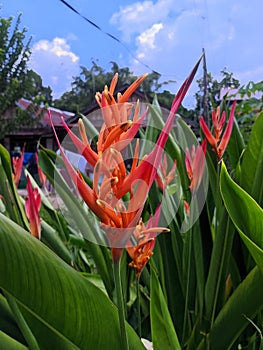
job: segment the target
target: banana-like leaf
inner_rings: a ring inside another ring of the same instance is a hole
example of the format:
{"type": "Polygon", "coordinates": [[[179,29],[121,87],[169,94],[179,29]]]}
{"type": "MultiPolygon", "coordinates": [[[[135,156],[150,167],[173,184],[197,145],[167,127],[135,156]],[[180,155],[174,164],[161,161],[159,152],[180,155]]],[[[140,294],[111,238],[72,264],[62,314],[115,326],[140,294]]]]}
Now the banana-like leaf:
{"type": "Polygon", "coordinates": [[[234,119],[234,122],[230,140],[229,141],[227,148],[227,152],[229,156],[231,164],[233,169],[235,169],[239,161],[242,152],[245,146],[243,138],[241,133],[236,119],[234,119]]]}
{"type": "Polygon", "coordinates": [[[173,324],[162,290],[156,273],[152,267],[151,270],[151,291],[150,310],[151,318],[152,338],[153,342],[154,350],[180,350],[181,348],[173,324]]]}
{"type": "MultiPolygon", "coordinates": [[[[14,298],[27,324],[41,349],[61,349],[65,350],[80,349],[122,349],[120,338],[117,309],[104,293],[71,267],[65,263],[47,247],[5,216],[0,213],[0,244],[1,248],[0,261],[0,288],[14,298]]],[[[131,327],[127,327],[130,349],[144,349],[143,345],[131,327]]]]}
{"type": "Polygon", "coordinates": [[[263,273],[263,210],[251,196],[231,179],[224,164],[222,164],[220,179],[220,186],[222,195],[227,211],[238,231],[241,237],[258,266],[263,273]]]}
{"type": "Polygon", "coordinates": [[[17,341],[6,334],[4,332],[0,331],[0,343],[1,349],[16,350],[25,350],[29,348],[25,346],[17,341]]]}
{"type": "Polygon", "coordinates": [[[263,182],[262,180],[263,168],[263,113],[262,111],[257,118],[253,126],[249,140],[248,146],[243,155],[241,162],[241,166],[240,183],[243,188],[261,205],[263,205],[263,182]]]}
{"type": "MultiPolygon", "coordinates": [[[[51,183],[54,184],[54,179],[56,176],[56,189],[58,193],[67,207],[70,213],[74,213],[73,218],[75,224],[80,231],[84,237],[92,237],[92,234],[94,234],[94,227],[88,219],[87,213],[85,211],[79,200],[74,196],[61,175],[56,168],[54,164],[51,160],[49,156],[48,150],[39,152],[39,162],[42,169],[51,183]]],[[[112,270],[109,259],[105,252],[106,248],[105,247],[101,247],[96,244],[92,242],[87,242],[90,252],[91,252],[99,272],[102,278],[108,293],[111,296],[113,288],[113,283],[112,270]]]]}
{"type": "MultiPolygon", "coordinates": [[[[0,295],[0,330],[14,340],[24,345],[26,344],[25,340],[20,330],[19,329],[15,320],[12,312],[5,297],[1,294],[0,295]]],[[[1,340],[0,343],[1,345],[1,340]]]]}
{"type": "MultiPolygon", "coordinates": [[[[248,324],[249,322],[247,318],[253,319],[262,309],[263,305],[262,296],[263,274],[256,266],[243,281],[234,292],[229,299],[218,315],[207,339],[210,344],[210,349],[216,350],[231,349],[234,342],[242,332],[248,324]]],[[[208,348],[204,340],[198,348],[198,350],[204,350],[208,348]]]]}

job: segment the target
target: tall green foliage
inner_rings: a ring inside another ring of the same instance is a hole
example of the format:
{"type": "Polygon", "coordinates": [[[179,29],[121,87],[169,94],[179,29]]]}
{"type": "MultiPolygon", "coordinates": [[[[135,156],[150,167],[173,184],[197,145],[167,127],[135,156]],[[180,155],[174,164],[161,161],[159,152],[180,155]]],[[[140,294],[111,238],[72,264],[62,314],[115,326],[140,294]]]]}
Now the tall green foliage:
{"type": "MultiPolygon", "coordinates": [[[[169,135],[165,150],[168,158],[168,168],[176,159],[177,169],[173,181],[161,190],[155,182],[151,189],[142,216],[144,220],[156,212],[159,202],[163,200],[163,214],[169,225],[170,233],[163,233],[158,236],[151,261],[144,269],[139,280],[135,278],[135,273],[128,264],[131,259],[124,253],[122,258],[120,276],[122,281],[130,349],[144,349],[139,337],[147,338],[153,342],[154,349],[216,350],[225,349],[262,349],[262,324],[263,244],[262,179],[263,159],[262,155],[263,113],[259,113],[250,134],[248,143],[244,142],[238,124],[234,124],[232,135],[225,154],[226,162],[217,160],[211,147],[207,145],[206,161],[207,191],[201,186],[197,201],[190,188],[185,163],[186,146],[198,145],[198,140],[181,118],[176,119],[176,127],[169,135]],[[201,209],[201,199],[205,200],[201,209]],[[187,210],[186,201],[191,207],[187,210]]],[[[29,235],[23,203],[12,182],[11,169],[6,151],[0,147],[1,192],[0,237],[1,246],[0,261],[0,340],[11,348],[22,349],[29,346],[42,349],[120,349],[116,299],[110,255],[110,250],[104,246],[99,246],[84,238],[100,232],[96,221],[90,221],[87,207],[77,196],[73,196],[74,191],[62,177],[63,162],[59,156],[44,148],[39,155],[40,166],[56,189],[62,203],[57,210],[49,201],[49,196],[41,192],[42,200],[41,216],[42,220],[42,239],[38,241],[29,235]],[[71,215],[71,220],[65,220],[66,207],[71,215]]],[[[154,99],[147,125],[140,133],[140,142],[147,141],[145,146],[154,144],[164,122],[159,102],[154,99]]],[[[91,129],[86,120],[87,134],[91,129]]]]}

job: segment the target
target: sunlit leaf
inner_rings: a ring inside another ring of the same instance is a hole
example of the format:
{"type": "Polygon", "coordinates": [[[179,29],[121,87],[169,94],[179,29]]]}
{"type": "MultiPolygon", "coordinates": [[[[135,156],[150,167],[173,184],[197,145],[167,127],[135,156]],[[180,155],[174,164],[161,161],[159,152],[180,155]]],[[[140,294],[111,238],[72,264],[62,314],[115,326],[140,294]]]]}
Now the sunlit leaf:
{"type": "MultiPolygon", "coordinates": [[[[121,349],[117,309],[101,290],[96,287],[75,270],[65,263],[43,244],[6,217],[0,214],[0,244],[1,248],[0,261],[0,288],[14,297],[27,323],[38,342],[40,349],[99,349],[121,349]]],[[[131,349],[135,350],[144,348],[140,340],[132,329],[128,326],[128,335],[131,349]]]]}
{"type": "Polygon", "coordinates": [[[223,163],[220,178],[220,186],[222,195],[227,211],[249,251],[261,270],[263,271],[263,210],[253,198],[244,190],[233,181],[228,174],[225,166],[223,163]]]}

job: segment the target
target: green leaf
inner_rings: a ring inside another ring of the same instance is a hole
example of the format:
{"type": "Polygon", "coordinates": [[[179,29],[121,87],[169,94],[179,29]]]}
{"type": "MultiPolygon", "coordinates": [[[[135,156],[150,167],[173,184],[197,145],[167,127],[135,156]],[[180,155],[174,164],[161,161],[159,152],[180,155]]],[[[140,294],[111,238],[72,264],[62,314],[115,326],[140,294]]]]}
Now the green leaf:
{"type": "Polygon", "coordinates": [[[25,345],[25,341],[23,336],[15,321],[13,314],[7,302],[6,298],[1,294],[0,295],[0,331],[4,332],[5,333],[15,340],[25,345]]]}
{"type": "Polygon", "coordinates": [[[41,236],[41,241],[43,242],[49,247],[62,259],[69,264],[72,264],[73,260],[72,254],[68,250],[65,245],[60,238],[57,232],[48,224],[44,221],[42,219],[41,224],[41,229],[42,227],[41,236]]]}
{"type": "Polygon", "coordinates": [[[243,188],[261,205],[263,204],[263,182],[262,180],[263,168],[263,113],[262,111],[258,116],[253,126],[249,140],[247,149],[245,151],[242,158],[241,163],[240,183],[243,188]]]}
{"type": "MultiPolygon", "coordinates": [[[[210,343],[211,349],[215,350],[230,349],[234,342],[246,327],[249,323],[247,317],[253,319],[262,309],[263,305],[262,294],[263,276],[258,267],[255,267],[243,281],[234,292],[229,299],[218,315],[208,337],[210,343]]],[[[202,347],[202,349],[206,349],[208,347],[202,347]]]]}
{"type": "Polygon", "coordinates": [[[213,324],[216,313],[222,306],[223,301],[222,297],[224,294],[226,278],[229,272],[228,269],[232,250],[235,228],[225,208],[221,204],[217,206],[217,215],[216,217],[217,223],[215,227],[215,233],[211,255],[211,259],[210,259],[207,278],[205,286],[205,317],[209,324],[213,324]]]}
{"type": "Polygon", "coordinates": [[[151,289],[150,312],[151,319],[152,337],[154,350],[170,350],[168,349],[174,350],[181,349],[171,318],[161,287],[157,277],[157,275],[153,268],[151,268],[151,289]]]}
{"type": "MultiPolygon", "coordinates": [[[[41,349],[96,349],[121,349],[117,309],[105,294],[76,271],[65,263],[43,244],[5,216],[0,213],[0,244],[1,248],[0,263],[0,287],[15,298],[25,320],[35,337],[41,349]]],[[[130,346],[130,350],[144,349],[143,345],[131,327],[127,327],[130,346]]]]}
{"type": "Polygon", "coordinates": [[[222,195],[227,211],[249,251],[261,270],[263,271],[263,210],[251,196],[231,179],[224,164],[222,164],[220,179],[220,186],[222,195]]]}
{"type": "Polygon", "coordinates": [[[25,350],[29,348],[25,346],[9,336],[1,331],[0,332],[0,339],[1,349],[16,350],[25,350]]]}
{"type": "MultiPolygon", "coordinates": [[[[49,154],[42,150],[39,154],[39,161],[42,169],[51,183],[54,184],[54,178],[56,178],[56,190],[61,198],[62,198],[64,203],[67,207],[69,212],[75,214],[72,215],[72,219],[77,227],[80,231],[84,237],[91,237],[94,233],[94,224],[91,223],[87,214],[79,200],[74,196],[72,196],[71,190],[68,186],[59,172],[56,168],[55,165],[48,156],[49,154]]],[[[111,262],[109,257],[105,251],[107,248],[96,244],[91,242],[86,242],[89,246],[89,250],[93,257],[99,272],[102,278],[106,288],[109,295],[111,295],[113,290],[113,282],[111,262]]]]}
{"type": "Polygon", "coordinates": [[[235,169],[239,161],[242,152],[245,146],[244,141],[237,122],[234,118],[234,122],[230,140],[229,141],[227,148],[227,152],[229,156],[232,167],[235,169]]]}

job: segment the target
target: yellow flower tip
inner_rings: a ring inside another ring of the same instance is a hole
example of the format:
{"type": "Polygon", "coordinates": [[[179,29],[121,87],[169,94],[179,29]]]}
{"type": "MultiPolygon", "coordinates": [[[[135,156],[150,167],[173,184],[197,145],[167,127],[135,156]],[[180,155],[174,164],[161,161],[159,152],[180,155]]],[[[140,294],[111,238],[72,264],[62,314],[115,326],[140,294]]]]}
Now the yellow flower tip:
{"type": "Polygon", "coordinates": [[[109,151],[113,157],[116,157],[118,155],[118,151],[114,148],[110,147],[109,150],[109,151]]]}
{"type": "Polygon", "coordinates": [[[97,198],[96,203],[100,209],[103,209],[103,213],[107,215],[110,220],[113,224],[112,226],[115,227],[121,227],[121,221],[119,217],[116,214],[115,210],[106,202],[102,200],[98,199],[97,198]]]}
{"type": "Polygon", "coordinates": [[[120,98],[121,100],[122,95],[119,91],[117,94],[117,100],[119,103],[120,98]]]}
{"type": "Polygon", "coordinates": [[[105,209],[106,205],[105,207],[105,202],[99,199],[98,200],[97,198],[96,203],[100,208],[105,209]]]}
{"type": "Polygon", "coordinates": [[[113,95],[118,81],[118,74],[117,71],[114,75],[110,85],[110,89],[109,90],[112,95],[113,95]]]}
{"type": "Polygon", "coordinates": [[[80,135],[82,140],[85,145],[85,146],[89,145],[89,143],[86,132],[85,126],[82,119],[80,118],[79,117],[78,124],[80,135]]]}
{"type": "Polygon", "coordinates": [[[142,237],[140,238],[144,238],[145,236],[146,235],[152,233],[166,233],[170,232],[170,229],[162,227],[151,227],[153,228],[149,228],[142,231],[142,237]]]}
{"type": "Polygon", "coordinates": [[[111,178],[110,183],[111,181],[111,186],[113,186],[118,183],[119,180],[118,177],[115,176],[111,178]]]}
{"type": "Polygon", "coordinates": [[[130,120],[128,120],[128,121],[120,125],[120,129],[124,132],[128,130],[132,125],[134,123],[130,120]]]}
{"type": "Polygon", "coordinates": [[[97,92],[95,96],[95,100],[96,100],[100,108],[101,106],[101,93],[99,92],[97,92]]]}

